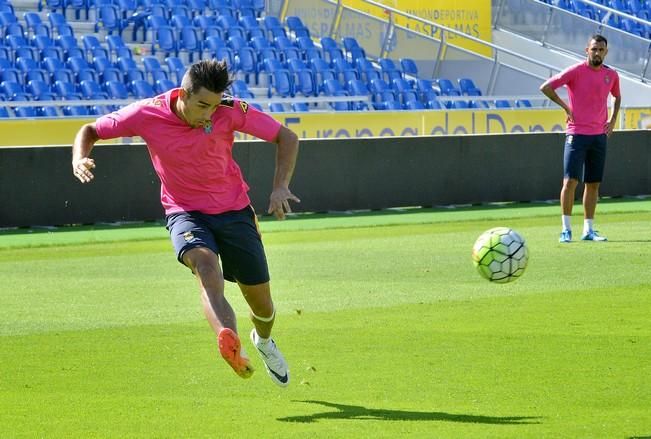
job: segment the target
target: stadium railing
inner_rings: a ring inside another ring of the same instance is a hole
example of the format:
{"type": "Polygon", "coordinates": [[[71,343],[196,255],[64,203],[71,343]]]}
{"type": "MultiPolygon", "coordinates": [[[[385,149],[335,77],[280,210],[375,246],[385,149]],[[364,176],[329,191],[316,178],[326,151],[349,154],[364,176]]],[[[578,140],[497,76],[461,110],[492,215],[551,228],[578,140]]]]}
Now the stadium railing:
{"type": "Polygon", "coordinates": [[[607,12],[601,22],[550,4],[534,0],[498,0],[492,26],[538,41],[544,46],[565,51],[583,57],[585,53],[586,39],[591,35],[597,33],[604,35],[608,40],[609,46],[621,48],[608,54],[608,64],[615,68],[626,72],[643,81],[651,81],[651,40],[608,25],[609,16],[614,15],[634,22],[651,26],[650,22],[589,0],[574,0],[607,12]]]}
{"type": "MultiPolygon", "coordinates": [[[[410,58],[416,61],[420,78],[452,78],[467,77],[469,72],[483,72],[472,77],[487,99],[493,100],[493,95],[531,95],[531,90],[536,90],[545,79],[558,72],[558,68],[431,21],[371,0],[362,0],[371,12],[364,12],[343,4],[343,0],[311,0],[308,5],[321,11],[317,22],[312,22],[310,28],[312,39],[329,36],[338,41],[346,37],[354,37],[355,29],[364,29],[366,35],[363,46],[369,59],[389,58],[399,62],[400,58],[410,58]],[[482,48],[482,52],[491,54],[483,55],[459,46],[458,41],[470,42],[482,48]],[[415,29],[431,29],[431,35],[415,31],[415,29]],[[410,28],[396,23],[406,21],[415,25],[410,28]],[[519,59],[518,68],[508,61],[515,58],[519,59]]],[[[269,1],[267,13],[278,17],[282,20],[296,11],[306,10],[306,2],[302,0],[269,1]]]]}

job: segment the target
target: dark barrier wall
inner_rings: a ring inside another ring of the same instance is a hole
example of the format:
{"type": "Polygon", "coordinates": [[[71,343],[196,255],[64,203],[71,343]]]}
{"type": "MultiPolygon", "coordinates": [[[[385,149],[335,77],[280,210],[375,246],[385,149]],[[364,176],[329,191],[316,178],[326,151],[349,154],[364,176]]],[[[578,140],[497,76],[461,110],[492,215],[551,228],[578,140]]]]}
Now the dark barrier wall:
{"type": "MultiPolygon", "coordinates": [[[[293,206],[295,211],[319,211],[494,202],[558,199],[562,176],[563,135],[555,133],[532,134],[358,139],[303,140],[291,190],[303,201],[293,206]]],[[[52,225],[161,219],[163,214],[159,201],[159,181],[152,168],[144,145],[99,145],[92,152],[97,164],[95,181],[82,186],[71,174],[70,148],[0,148],[0,226],[52,225]]],[[[600,193],[604,196],[651,194],[651,131],[628,131],[617,133],[610,138],[605,179],[600,193]]],[[[235,156],[250,184],[252,201],[258,212],[266,211],[275,162],[275,146],[261,142],[242,142],[235,145],[235,156]]]]}

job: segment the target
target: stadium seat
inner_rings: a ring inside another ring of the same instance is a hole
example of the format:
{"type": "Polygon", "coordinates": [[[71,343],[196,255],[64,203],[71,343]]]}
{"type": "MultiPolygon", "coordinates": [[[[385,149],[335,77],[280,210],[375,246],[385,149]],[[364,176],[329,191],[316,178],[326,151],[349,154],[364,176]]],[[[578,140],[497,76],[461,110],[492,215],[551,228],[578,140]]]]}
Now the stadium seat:
{"type": "Polygon", "coordinates": [[[162,94],[178,86],[171,80],[169,79],[160,79],[155,82],[154,89],[154,91],[158,94],[162,94]]]}
{"type": "Polygon", "coordinates": [[[49,83],[49,74],[45,70],[41,68],[38,62],[32,59],[19,57],[16,60],[15,64],[22,73],[23,71],[24,78],[24,82],[37,79],[49,83]]]}
{"type": "Polygon", "coordinates": [[[36,108],[36,116],[39,117],[48,117],[53,118],[58,117],[60,116],[58,111],[56,107],[50,106],[40,106],[36,108]]]}
{"type": "Polygon", "coordinates": [[[406,109],[413,110],[423,110],[427,107],[421,102],[417,100],[410,100],[406,102],[405,107],[406,109]]]}
{"type": "Polygon", "coordinates": [[[125,25],[121,17],[121,15],[117,5],[109,4],[105,4],[97,8],[97,16],[94,29],[96,34],[101,29],[111,35],[114,31],[121,36],[125,25]]]}
{"type": "Polygon", "coordinates": [[[83,80],[80,84],[82,94],[82,98],[95,100],[108,99],[108,94],[103,91],[99,83],[95,81],[89,80],[83,80]]]}
{"type": "Polygon", "coordinates": [[[384,78],[388,82],[392,82],[396,79],[402,79],[402,73],[395,64],[393,60],[389,58],[379,58],[378,62],[384,78]]]}
{"type": "Polygon", "coordinates": [[[381,102],[381,105],[376,109],[385,110],[402,110],[402,106],[399,101],[392,100],[388,100],[390,101],[385,101],[381,102]]]}
{"type": "MultiPolygon", "coordinates": [[[[349,96],[349,93],[344,89],[339,81],[332,79],[325,81],[323,85],[324,94],[327,96],[340,97],[345,96],[349,96]]],[[[328,103],[335,111],[351,111],[351,103],[348,101],[332,101],[328,103]]]]}
{"type": "Polygon", "coordinates": [[[244,99],[254,99],[254,94],[249,90],[247,85],[245,81],[241,80],[234,80],[231,85],[232,94],[237,97],[244,99]]]}
{"type": "Polygon", "coordinates": [[[293,97],[293,87],[290,72],[286,69],[279,69],[270,73],[268,77],[268,97],[276,96],[283,97],[293,97]]]}
{"type": "Polygon", "coordinates": [[[192,63],[196,55],[198,59],[201,59],[203,49],[198,29],[192,26],[187,26],[181,29],[177,43],[179,52],[184,52],[187,54],[189,62],[192,63]]]}
{"type": "Polygon", "coordinates": [[[75,100],[81,100],[81,94],[77,92],[77,91],[73,83],[57,80],[54,84],[54,91],[57,96],[62,99],[75,100]]]}
{"type": "Polygon", "coordinates": [[[475,84],[471,78],[463,77],[457,80],[459,87],[459,91],[460,89],[462,95],[471,96],[480,96],[482,95],[480,90],[475,84]]]}
{"type": "Polygon", "coordinates": [[[156,93],[150,83],[144,80],[135,80],[131,82],[131,93],[135,98],[140,99],[155,97],[156,93]]]}
{"type": "Polygon", "coordinates": [[[23,87],[19,82],[15,81],[7,80],[3,80],[0,84],[0,93],[4,95],[7,100],[29,100],[27,95],[23,87]]]}
{"type": "MultiPolygon", "coordinates": [[[[196,15],[193,20],[193,25],[200,29],[203,34],[203,40],[206,40],[209,36],[216,35],[223,38],[222,28],[218,26],[216,21],[213,15],[196,15]]],[[[193,0],[196,1],[203,1],[201,0],[193,0]]]]}
{"type": "Polygon", "coordinates": [[[166,57],[171,55],[178,56],[178,51],[173,29],[169,26],[161,26],[155,30],[151,46],[151,52],[154,56],[158,51],[163,52],[166,57]]]}
{"type": "Polygon", "coordinates": [[[461,91],[455,87],[451,80],[444,78],[439,78],[437,81],[438,86],[440,89],[441,95],[448,96],[461,96],[461,91]]]}
{"type": "Polygon", "coordinates": [[[400,61],[401,68],[404,74],[407,75],[412,76],[414,81],[419,75],[418,68],[414,60],[410,58],[401,58],[400,61]]]}
{"type": "Polygon", "coordinates": [[[27,118],[31,118],[38,117],[36,110],[32,107],[18,107],[14,110],[15,112],[17,117],[27,118]]]}
{"type": "Polygon", "coordinates": [[[510,108],[512,107],[510,102],[507,100],[495,100],[495,102],[494,103],[496,108],[510,108]]]}
{"type": "Polygon", "coordinates": [[[64,58],[65,59],[75,56],[78,57],[84,57],[84,52],[82,48],[78,46],[77,40],[74,36],[70,35],[58,35],[55,40],[55,44],[63,50],[64,58]]]}
{"type": "Polygon", "coordinates": [[[284,112],[286,111],[282,103],[273,102],[275,103],[270,103],[269,108],[271,113],[272,112],[284,112]]]}
{"type": "Polygon", "coordinates": [[[111,58],[115,60],[119,58],[134,58],[130,48],[126,46],[120,35],[106,35],[105,40],[107,44],[111,58]]]}
{"type": "Polygon", "coordinates": [[[522,99],[520,100],[516,100],[515,102],[515,106],[518,108],[532,108],[532,105],[530,101],[526,99],[522,99]]]}
{"type": "Polygon", "coordinates": [[[101,45],[98,38],[94,35],[87,34],[82,36],[82,44],[85,51],[87,59],[92,59],[96,57],[103,56],[108,59],[109,55],[108,50],[101,45]]]}
{"type": "Polygon", "coordinates": [[[128,99],[129,95],[128,90],[124,83],[115,81],[107,81],[104,86],[106,92],[107,92],[110,99],[128,99]]]}
{"type": "MultiPolygon", "coordinates": [[[[170,79],[167,72],[163,68],[160,63],[157,57],[153,56],[147,56],[142,58],[142,62],[145,70],[144,75],[145,77],[149,78],[150,82],[154,84],[157,80],[164,79],[170,79]]],[[[129,67],[129,70],[138,69],[138,68],[134,61],[132,67],[129,67]]]]}
{"type": "Polygon", "coordinates": [[[84,57],[78,56],[73,56],[68,58],[67,63],[68,68],[74,73],[78,83],[83,79],[92,79],[96,81],[99,79],[96,70],[90,65],[88,63],[84,57]]]}
{"type": "Polygon", "coordinates": [[[177,84],[180,85],[183,75],[185,74],[186,68],[183,62],[180,58],[176,57],[166,57],[165,60],[169,74],[170,79],[177,84]]]}
{"type": "Polygon", "coordinates": [[[48,72],[50,79],[50,84],[52,85],[58,80],[72,83],[74,80],[74,74],[60,59],[51,57],[47,57],[41,62],[41,66],[48,72]]]}
{"type": "Polygon", "coordinates": [[[123,75],[121,70],[117,69],[109,59],[101,56],[93,58],[93,66],[99,77],[97,82],[105,82],[109,80],[113,80],[115,78],[120,78],[117,80],[122,80],[123,75]]]}
{"type": "MultiPolygon", "coordinates": [[[[329,64],[324,60],[320,58],[312,59],[310,63],[315,79],[316,85],[323,84],[325,80],[330,79],[337,79],[337,75],[333,69],[331,69],[329,64]]],[[[322,91],[322,86],[319,86],[317,91],[320,92],[322,91]]]]}
{"type": "Polygon", "coordinates": [[[375,79],[382,79],[382,75],[379,70],[377,70],[369,60],[365,58],[357,58],[356,69],[358,72],[360,78],[370,83],[375,79]]]}
{"type": "Polygon", "coordinates": [[[297,112],[307,112],[309,111],[309,107],[307,103],[299,102],[295,102],[291,104],[292,111],[297,112]]]}

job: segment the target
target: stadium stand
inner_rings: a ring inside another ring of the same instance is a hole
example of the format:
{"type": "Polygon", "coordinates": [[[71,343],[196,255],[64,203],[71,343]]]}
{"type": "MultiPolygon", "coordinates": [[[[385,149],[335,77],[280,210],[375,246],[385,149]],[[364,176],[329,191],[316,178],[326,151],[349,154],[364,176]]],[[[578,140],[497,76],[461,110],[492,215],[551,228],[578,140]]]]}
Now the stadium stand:
{"type": "MultiPolygon", "coordinates": [[[[202,58],[225,59],[236,77],[231,90],[234,95],[251,100],[258,98],[337,97],[337,100],[310,104],[299,102],[270,106],[270,111],[362,111],[485,108],[530,108],[533,104],[526,100],[489,99],[473,79],[472,72],[456,78],[421,77],[417,63],[413,59],[396,55],[374,59],[366,55],[368,51],[353,36],[315,38],[298,16],[287,16],[283,23],[276,16],[265,15],[264,0],[44,0],[38,1],[38,12],[34,12],[34,0],[3,0],[0,15],[0,102],[30,101],[135,99],[152,96],[179,85],[188,64],[202,58]],[[366,97],[369,103],[353,99],[346,101],[341,97],[366,97]]],[[[578,0],[544,0],[548,4],[597,21],[605,20],[611,25],[646,38],[651,38],[651,27],[618,16],[578,0]]],[[[30,106],[0,107],[0,117],[24,116],[95,115],[117,107],[111,103],[99,105],[45,106],[41,111],[32,111],[30,106]]],[[[600,0],[606,6],[646,21],[651,17],[651,0],[600,0]]]]}

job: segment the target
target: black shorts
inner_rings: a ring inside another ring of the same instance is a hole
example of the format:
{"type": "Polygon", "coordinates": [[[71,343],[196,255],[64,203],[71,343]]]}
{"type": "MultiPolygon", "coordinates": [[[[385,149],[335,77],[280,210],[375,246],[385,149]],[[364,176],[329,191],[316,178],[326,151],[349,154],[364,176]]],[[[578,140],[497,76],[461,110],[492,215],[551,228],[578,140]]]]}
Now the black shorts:
{"type": "Polygon", "coordinates": [[[586,183],[593,183],[602,182],[606,157],[607,138],[606,134],[596,135],[581,135],[567,134],[564,147],[564,177],[583,181],[586,183]]]}
{"type": "Polygon", "coordinates": [[[196,211],[175,213],[167,216],[167,227],[179,261],[183,263],[183,255],[189,250],[196,247],[202,247],[209,248],[220,257],[224,279],[233,282],[239,282],[246,285],[255,285],[269,282],[269,275],[267,262],[254,210],[249,206],[241,210],[225,212],[220,214],[206,214],[196,211]]]}

